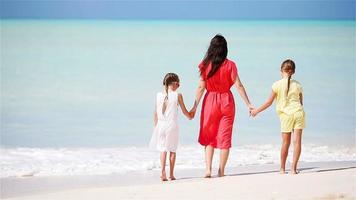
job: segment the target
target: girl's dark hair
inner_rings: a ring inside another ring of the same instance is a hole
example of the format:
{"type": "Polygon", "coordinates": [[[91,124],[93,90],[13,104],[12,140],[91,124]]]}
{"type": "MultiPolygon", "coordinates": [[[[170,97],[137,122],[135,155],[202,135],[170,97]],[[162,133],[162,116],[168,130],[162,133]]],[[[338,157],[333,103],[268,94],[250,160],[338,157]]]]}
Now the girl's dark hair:
{"type": "Polygon", "coordinates": [[[204,58],[203,63],[202,61],[203,66],[200,70],[200,75],[202,76],[205,71],[210,63],[211,63],[212,67],[207,76],[207,79],[213,76],[221,66],[221,65],[225,60],[227,56],[228,53],[227,42],[223,36],[219,34],[216,34],[212,39],[209,47],[204,58]]]}
{"type": "Polygon", "coordinates": [[[164,78],[163,80],[163,84],[165,88],[166,94],[162,108],[162,114],[164,114],[167,106],[168,100],[168,86],[174,82],[178,82],[180,81],[178,75],[174,73],[167,73],[164,78]]]}
{"type": "Polygon", "coordinates": [[[290,86],[290,80],[293,73],[294,75],[295,71],[295,67],[296,69],[294,61],[290,59],[288,59],[284,61],[281,65],[281,71],[283,71],[287,73],[288,73],[288,83],[286,92],[286,96],[288,96],[288,94],[290,86]]]}

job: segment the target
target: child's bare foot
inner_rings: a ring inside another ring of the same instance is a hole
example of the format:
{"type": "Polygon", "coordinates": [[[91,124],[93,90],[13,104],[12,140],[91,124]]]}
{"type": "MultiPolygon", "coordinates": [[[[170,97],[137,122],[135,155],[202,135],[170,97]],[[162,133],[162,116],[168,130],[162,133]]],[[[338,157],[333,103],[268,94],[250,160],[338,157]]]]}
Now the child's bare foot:
{"type": "Polygon", "coordinates": [[[169,176],[171,177],[169,179],[172,181],[177,179],[173,176],[169,176]]]}
{"type": "Polygon", "coordinates": [[[291,174],[299,174],[299,171],[297,170],[291,170],[291,174]]]}
{"type": "Polygon", "coordinates": [[[278,173],[282,174],[286,174],[285,169],[280,169],[280,172],[278,173]]]}
{"type": "Polygon", "coordinates": [[[161,181],[168,181],[168,179],[167,179],[165,171],[162,171],[162,174],[160,178],[161,178],[161,181]]]}

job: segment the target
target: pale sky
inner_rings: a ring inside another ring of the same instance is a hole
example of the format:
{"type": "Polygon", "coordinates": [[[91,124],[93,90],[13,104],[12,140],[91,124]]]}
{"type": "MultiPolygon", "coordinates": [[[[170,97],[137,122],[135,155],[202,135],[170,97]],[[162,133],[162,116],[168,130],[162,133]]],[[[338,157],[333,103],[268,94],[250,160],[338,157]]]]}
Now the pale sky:
{"type": "Polygon", "coordinates": [[[175,0],[161,1],[150,0],[140,1],[102,0],[3,0],[0,1],[1,9],[1,18],[58,19],[219,19],[237,19],[260,20],[278,19],[287,20],[293,19],[302,20],[306,19],[319,20],[355,20],[355,1],[351,0],[313,0],[309,1],[305,0],[277,0],[224,1],[205,1],[201,0],[189,1],[179,1],[175,0]]]}

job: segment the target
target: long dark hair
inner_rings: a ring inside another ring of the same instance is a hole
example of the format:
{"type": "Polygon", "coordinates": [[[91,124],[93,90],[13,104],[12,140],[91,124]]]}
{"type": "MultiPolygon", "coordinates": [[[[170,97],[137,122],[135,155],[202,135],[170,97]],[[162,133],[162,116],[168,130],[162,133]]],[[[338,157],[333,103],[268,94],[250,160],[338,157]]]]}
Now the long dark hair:
{"type": "Polygon", "coordinates": [[[209,47],[204,58],[203,63],[202,61],[203,66],[200,70],[200,75],[202,76],[205,71],[210,63],[212,65],[211,69],[206,77],[207,79],[213,76],[221,66],[221,65],[225,60],[227,56],[228,52],[227,43],[226,39],[221,35],[217,33],[212,39],[209,47]]]}
{"type": "Polygon", "coordinates": [[[288,83],[286,92],[286,96],[288,96],[288,94],[290,86],[290,81],[292,74],[296,73],[295,72],[295,68],[296,68],[294,61],[290,59],[288,59],[284,61],[281,65],[281,71],[283,71],[287,73],[288,75],[288,83]]]}

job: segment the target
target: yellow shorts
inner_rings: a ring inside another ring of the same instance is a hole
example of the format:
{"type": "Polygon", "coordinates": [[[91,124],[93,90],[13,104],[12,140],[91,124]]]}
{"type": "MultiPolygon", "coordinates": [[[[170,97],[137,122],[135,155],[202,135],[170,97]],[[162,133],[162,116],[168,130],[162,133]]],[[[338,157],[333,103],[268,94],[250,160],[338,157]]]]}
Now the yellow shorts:
{"type": "Polygon", "coordinates": [[[279,116],[281,124],[281,132],[292,132],[293,129],[304,129],[305,127],[305,112],[303,111],[298,111],[293,114],[290,114],[280,113],[279,116]]]}

